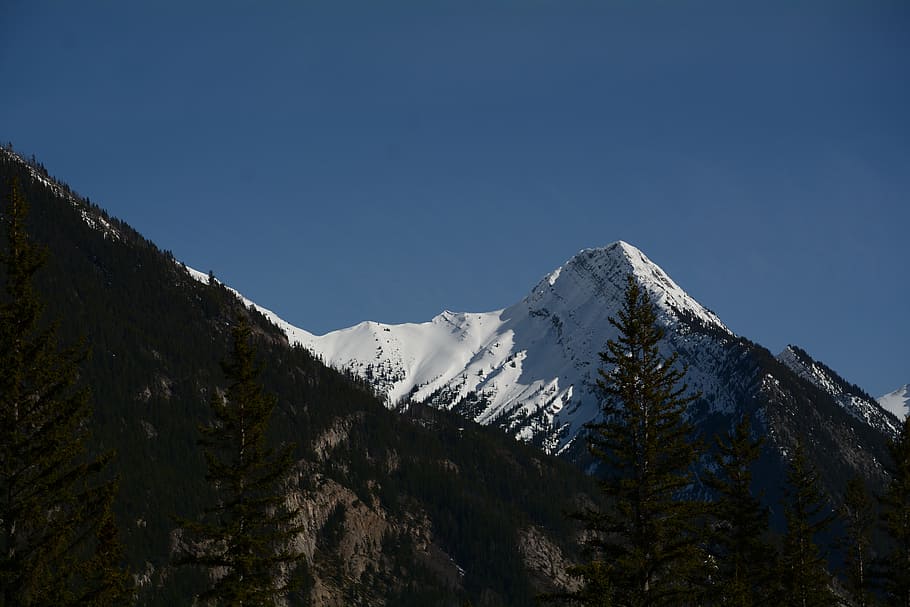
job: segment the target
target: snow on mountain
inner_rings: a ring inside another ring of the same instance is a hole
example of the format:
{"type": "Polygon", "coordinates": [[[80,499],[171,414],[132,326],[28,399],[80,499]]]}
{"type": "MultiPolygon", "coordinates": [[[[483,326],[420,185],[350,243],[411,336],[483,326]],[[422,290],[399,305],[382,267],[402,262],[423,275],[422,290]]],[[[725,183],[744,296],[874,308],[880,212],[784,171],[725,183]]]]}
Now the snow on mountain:
{"type": "MultiPolygon", "coordinates": [[[[564,455],[590,471],[595,468],[580,437],[586,423],[599,419],[601,397],[596,387],[601,352],[618,331],[607,320],[618,315],[629,274],[649,293],[665,333],[660,346],[664,354],[678,353],[678,363],[685,366],[689,392],[702,394],[686,413],[699,435],[709,437],[724,433],[746,413],[754,420],[753,433],[767,439],[759,476],[764,480],[782,478],[789,454],[801,440],[813,446],[813,460],[830,495],[839,495],[843,479],[857,473],[882,483],[887,440],[896,434],[898,421],[861,390],[793,345],[776,357],[761,346],[732,333],[717,316],[694,300],[641,252],[622,241],[605,247],[583,250],[545,277],[522,300],[506,308],[483,313],[443,312],[427,322],[392,325],[369,321],[319,336],[293,326],[245,298],[286,332],[291,343],[305,346],[331,365],[365,378],[395,408],[416,401],[447,409],[483,424],[492,425],[547,452],[564,455]]],[[[769,480],[760,486],[769,505],[782,499],[779,485],[769,480]]],[[[209,276],[191,270],[196,280],[207,281],[209,276]]]]}
{"type": "MultiPolygon", "coordinates": [[[[732,407],[731,399],[717,382],[709,361],[718,356],[716,338],[706,339],[707,332],[734,338],[717,316],[694,300],[638,249],[621,241],[602,248],[585,249],[542,279],[523,300],[507,308],[484,313],[443,312],[428,322],[391,325],[369,321],[319,336],[293,326],[238,293],[247,305],[253,305],[285,331],[290,342],[309,348],[331,366],[352,372],[368,380],[394,406],[407,399],[427,402],[439,407],[450,408],[482,424],[497,424],[520,440],[535,442],[549,452],[560,452],[600,410],[595,385],[600,350],[618,333],[607,320],[618,313],[627,275],[633,274],[655,302],[659,320],[670,329],[664,349],[689,352],[689,385],[711,395],[715,403],[732,407]]],[[[208,281],[208,275],[189,269],[196,280],[208,281]]]]}
{"type": "MultiPolygon", "coordinates": [[[[656,305],[660,322],[675,329],[668,332],[667,350],[683,348],[710,358],[713,344],[692,327],[734,337],[716,316],[689,296],[639,250],[623,241],[605,247],[583,250],[541,280],[523,300],[507,308],[483,313],[458,313],[446,311],[425,323],[392,325],[368,322],[320,336],[299,332],[297,342],[321,355],[328,364],[349,370],[369,380],[394,405],[407,397],[458,411],[481,424],[497,424],[520,440],[536,442],[548,452],[559,452],[600,411],[595,386],[599,353],[617,332],[607,320],[618,313],[627,275],[631,273],[643,285],[656,305]]],[[[714,384],[714,373],[691,363],[689,379],[694,388],[715,394],[723,390],[714,384]]],[[[721,393],[716,402],[725,402],[721,393]]]]}
{"type": "Polygon", "coordinates": [[[890,435],[895,434],[899,429],[893,418],[884,414],[882,406],[858,387],[850,384],[825,365],[813,359],[803,350],[790,344],[777,358],[794,373],[832,396],[839,405],[852,415],[870,425],[877,428],[890,435]]]}
{"type": "Polygon", "coordinates": [[[910,415],[910,384],[907,384],[898,389],[877,399],[878,404],[883,408],[893,414],[901,420],[910,415]]]}

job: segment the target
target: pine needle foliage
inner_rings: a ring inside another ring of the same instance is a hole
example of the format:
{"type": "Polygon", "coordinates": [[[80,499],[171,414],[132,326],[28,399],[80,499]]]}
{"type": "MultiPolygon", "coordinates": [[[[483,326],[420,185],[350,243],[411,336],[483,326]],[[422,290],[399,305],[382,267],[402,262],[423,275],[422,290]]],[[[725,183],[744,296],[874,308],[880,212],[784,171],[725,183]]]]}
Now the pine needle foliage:
{"type": "Polygon", "coordinates": [[[687,407],[698,398],[683,381],[686,371],[677,365],[677,355],[661,356],[658,346],[665,332],[657,322],[656,312],[647,293],[629,275],[620,312],[608,321],[619,330],[619,338],[607,342],[607,350],[599,355],[603,366],[597,383],[604,396],[602,422],[590,425],[589,449],[603,463],[604,477],[600,486],[612,505],[602,511],[587,511],[575,515],[589,528],[589,545],[597,559],[574,570],[584,580],[584,589],[573,598],[586,605],[608,604],[600,592],[591,592],[594,587],[610,593],[610,605],[643,607],[696,604],[705,574],[700,523],[704,514],[703,503],[683,499],[684,490],[695,482],[693,467],[699,453],[697,441],[693,440],[693,429],[685,417],[687,407]]]}
{"type": "Polygon", "coordinates": [[[91,414],[88,389],[77,387],[79,365],[87,358],[84,348],[59,349],[55,326],[42,322],[43,305],[34,288],[34,276],[45,264],[46,251],[31,241],[26,228],[28,206],[16,179],[12,181],[2,217],[5,245],[0,254],[0,275],[4,286],[0,301],[0,606],[57,605],[107,605],[127,603],[131,600],[130,578],[122,566],[122,552],[111,510],[118,485],[104,473],[113,453],[92,458],[86,454],[91,414]]]}
{"type": "Polygon", "coordinates": [[[788,464],[786,494],[784,509],[786,524],[780,567],[780,579],[782,586],[781,606],[790,607],[827,607],[837,605],[837,601],[831,589],[831,580],[826,567],[826,558],[816,540],[817,536],[827,530],[836,518],[821,490],[818,470],[808,461],[803,442],[798,440],[788,464]]]}
{"type": "Polygon", "coordinates": [[[255,363],[250,324],[241,314],[232,330],[232,352],[222,366],[229,383],[226,392],[215,391],[210,401],[214,422],[200,427],[200,440],[208,470],[207,478],[218,496],[217,504],[207,509],[200,521],[180,521],[194,547],[178,559],[178,563],[201,566],[209,572],[213,585],[199,597],[204,603],[246,607],[274,605],[289,594],[292,569],[302,567],[303,555],[292,548],[293,541],[303,527],[296,523],[299,511],[287,505],[287,483],[293,468],[293,444],[277,449],[268,446],[267,431],[276,398],[265,393],[259,381],[260,370],[255,363]]]}
{"type": "Polygon", "coordinates": [[[882,517],[884,528],[893,545],[883,560],[883,581],[887,604],[896,607],[910,607],[910,416],[904,420],[899,437],[890,443],[889,450],[891,457],[890,482],[881,499],[882,517]]]}
{"type": "Polygon", "coordinates": [[[752,466],[761,454],[762,438],[752,439],[751,420],[746,414],[725,437],[715,437],[715,450],[713,456],[717,472],[708,471],[704,484],[715,491],[716,498],[711,507],[711,554],[714,567],[709,601],[716,605],[746,607],[768,604],[773,580],[776,551],[768,540],[769,511],[752,491],[752,466]]]}

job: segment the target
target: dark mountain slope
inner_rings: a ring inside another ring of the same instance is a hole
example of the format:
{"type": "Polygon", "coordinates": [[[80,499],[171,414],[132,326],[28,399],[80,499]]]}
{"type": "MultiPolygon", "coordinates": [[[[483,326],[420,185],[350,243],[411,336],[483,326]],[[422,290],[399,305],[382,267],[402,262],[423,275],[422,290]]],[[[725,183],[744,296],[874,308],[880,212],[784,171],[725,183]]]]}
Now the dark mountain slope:
{"type": "Polygon", "coordinates": [[[227,353],[229,326],[238,310],[253,320],[267,389],[278,396],[274,439],[297,442],[299,485],[290,497],[303,505],[308,532],[298,539],[312,566],[308,585],[299,592],[320,605],[459,605],[468,598],[476,605],[527,605],[537,591],[553,589],[553,580],[564,580],[565,556],[572,553],[574,529],[563,516],[562,507],[574,499],[597,499],[593,484],[573,467],[454,415],[414,405],[402,415],[389,411],[364,383],[329,369],[302,348],[289,346],[283,334],[258,314],[244,308],[231,292],[217,284],[199,284],[169,254],[50,178],[38,167],[5,150],[0,151],[0,184],[17,175],[31,207],[32,235],[50,248],[50,259],[39,279],[49,318],[59,319],[62,343],[71,343],[84,337],[92,353],[81,378],[94,390],[94,450],[117,449],[114,471],[122,480],[116,510],[130,564],[140,584],[140,604],[185,604],[201,579],[169,567],[171,551],[180,538],[174,531],[173,515],[193,516],[209,499],[202,458],[196,444],[196,426],[207,419],[209,394],[223,382],[218,363],[227,353]]]}

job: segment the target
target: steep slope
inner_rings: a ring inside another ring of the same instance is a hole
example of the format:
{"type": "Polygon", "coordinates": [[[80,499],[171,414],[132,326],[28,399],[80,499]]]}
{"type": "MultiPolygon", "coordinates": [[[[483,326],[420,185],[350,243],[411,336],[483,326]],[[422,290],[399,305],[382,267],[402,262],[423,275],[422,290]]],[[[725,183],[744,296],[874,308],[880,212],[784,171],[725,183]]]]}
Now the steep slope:
{"type": "Polygon", "coordinates": [[[910,384],[907,384],[896,390],[877,399],[880,406],[900,419],[904,419],[908,415],[910,415],[910,384]]]}
{"type": "Polygon", "coordinates": [[[0,197],[5,198],[7,179],[17,176],[32,207],[30,233],[49,248],[49,262],[38,277],[50,319],[59,319],[61,343],[68,344],[84,337],[92,353],[80,375],[94,393],[93,451],[116,449],[113,472],[120,477],[120,495],[115,508],[130,565],[140,586],[141,605],[184,605],[203,582],[196,574],[171,567],[171,552],[180,541],[173,516],[194,516],[210,499],[196,427],[209,420],[208,397],[224,381],[218,364],[227,352],[228,329],[236,313],[247,314],[255,325],[266,390],[278,396],[273,439],[295,442],[299,476],[288,497],[302,505],[307,532],[298,539],[309,563],[310,576],[294,601],[307,597],[318,605],[526,605],[537,592],[566,586],[565,567],[573,556],[575,528],[562,514],[573,499],[598,500],[593,484],[573,467],[449,413],[415,405],[404,416],[388,410],[365,383],[327,368],[307,350],[290,346],[283,331],[249,308],[219,283],[202,280],[142,236],[8,150],[0,149],[0,197]]]}

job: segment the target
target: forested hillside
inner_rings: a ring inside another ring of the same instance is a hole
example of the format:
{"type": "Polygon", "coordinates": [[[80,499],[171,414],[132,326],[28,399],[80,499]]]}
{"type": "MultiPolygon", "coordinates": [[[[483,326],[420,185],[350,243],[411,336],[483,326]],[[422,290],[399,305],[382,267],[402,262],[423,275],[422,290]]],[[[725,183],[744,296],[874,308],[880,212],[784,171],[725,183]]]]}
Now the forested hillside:
{"type": "Polygon", "coordinates": [[[319,605],[460,605],[467,599],[475,605],[527,605],[536,593],[566,586],[565,569],[575,550],[575,527],[563,514],[574,503],[599,499],[591,481],[572,466],[448,413],[413,405],[404,415],[389,411],[364,383],[328,368],[301,347],[290,347],[284,335],[216,282],[197,283],[174,257],[48,176],[42,167],[5,150],[0,153],[0,178],[6,195],[9,179],[16,175],[31,207],[30,233],[50,250],[47,264],[36,276],[46,307],[45,319],[57,321],[62,344],[85,340],[91,354],[80,370],[80,382],[91,388],[93,409],[91,452],[117,451],[110,469],[121,481],[114,508],[129,565],[138,584],[140,605],[183,604],[205,584],[196,571],[172,567],[173,549],[179,544],[175,516],[192,517],[211,499],[196,427],[208,421],[210,395],[225,382],[218,364],[227,354],[231,324],[239,312],[250,318],[266,390],[277,396],[272,441],[295,443],[297,482],[291,495],[306,516],[299,543],[307,558],[307,575],[295,595],[319,605]]]}

